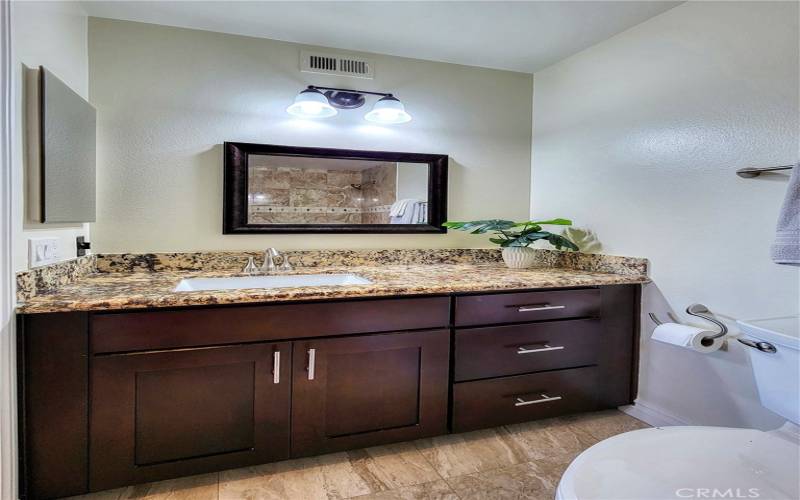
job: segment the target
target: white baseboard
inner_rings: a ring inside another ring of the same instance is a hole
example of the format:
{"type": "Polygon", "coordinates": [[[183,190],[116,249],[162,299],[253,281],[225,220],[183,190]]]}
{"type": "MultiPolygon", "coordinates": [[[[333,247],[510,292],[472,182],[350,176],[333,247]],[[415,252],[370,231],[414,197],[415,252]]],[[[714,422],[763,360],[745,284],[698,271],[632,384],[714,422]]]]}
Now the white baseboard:
{"type": "Polygon", "coordinates": [[[619,408],[619,410],[652,426],[656,427],[681,426],[690,425],[690,424],[675,416],[653,407],[646,402],[637,399],[633,405],[627,405],[619,408]]]}

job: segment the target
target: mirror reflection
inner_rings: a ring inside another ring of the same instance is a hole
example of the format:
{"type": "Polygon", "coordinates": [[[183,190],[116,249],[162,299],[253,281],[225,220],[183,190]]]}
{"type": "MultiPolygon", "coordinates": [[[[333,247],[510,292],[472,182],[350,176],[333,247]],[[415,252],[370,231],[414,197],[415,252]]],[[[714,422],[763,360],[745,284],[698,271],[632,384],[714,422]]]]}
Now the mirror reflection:
{"type": "Polygon", "coordinates": [[[247,189],[247,216],[249,224],[428,224],[429,164],[391,161],[250,154],[248,158],[247,189]]]}

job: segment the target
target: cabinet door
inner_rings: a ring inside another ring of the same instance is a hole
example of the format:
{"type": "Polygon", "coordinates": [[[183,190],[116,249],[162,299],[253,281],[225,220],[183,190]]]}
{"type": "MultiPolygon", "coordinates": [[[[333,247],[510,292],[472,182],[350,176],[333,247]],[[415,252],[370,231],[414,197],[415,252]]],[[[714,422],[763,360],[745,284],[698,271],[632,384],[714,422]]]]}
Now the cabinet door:
{"type": "Polygon", "coordinates": [[[301,456],[419,438],[446,433],[449,357],[449,332],[444,330],[391,334],[369,335],[345,338],[298,341],[294,343],[292,414],[292,456],[301,456]]]}
{"type": "Polygon", "coordinates": [[[287,458],[289,453],[289,432],[291,353],[290,343],[278,343],[100,356],[93,357],[91,365],[90,468],[90,490],[95,491],[119,486],[223,469],[287,458]]]}

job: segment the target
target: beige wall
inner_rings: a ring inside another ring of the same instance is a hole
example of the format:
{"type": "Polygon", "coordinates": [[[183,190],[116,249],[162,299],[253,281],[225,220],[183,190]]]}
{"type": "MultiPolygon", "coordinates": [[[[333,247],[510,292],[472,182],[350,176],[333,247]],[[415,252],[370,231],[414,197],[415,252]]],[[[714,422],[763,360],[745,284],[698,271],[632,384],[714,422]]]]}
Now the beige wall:
{"type": "MultiPolygon", "coordinates": [[[[688,2],[540,72],[535,74],[532,209],[539,217],[566,216],[597,231],[608,253],[651,258],[654,284],[646,287],[643,310],[662,313],[669,308],[681,313],[692,302],[702,302],[728,320],[798,314],[800,269],[772,264],[768,256],[779,207],[787,186],[787,175],[745,180],[735,176],[735,169],[746,166],[778,166],[798,160],[798,4],[794,2],[688,2]]],[[[745,348],[733,341],[728,351],[705,356],[648,340],[654,325],[644,315],[639,402],[681,423],[768,427],[779,425],[780,419],[760,406],[745,348]]]]}
{"type": "Polygon", "coordinates": [[[23,65],[30,67],[44,66],[84,98],[88,96],[87,16],[75,2],[17,2],[12,2],[12,34],[14,101],[15,107],[13,117],[13,222],[13,264],[16,271],[27,269],[27,252],[28,238],[58,238],[62,260],[74,258],[76,253],[75,236],[88,234],[89,224],[42,224],[29,222],[25,209],[25,166],[24,117],[23,65]]]}
{"type": "Polygon", "coordinates": [[[376,64],[376,80],[368,81],[299,73],[299,44],[122,21],[89,19],[90,97],[98,112],[98,216],[93,231],[97,251],[176,251],[222,249],[257,249],[273,246],[283,249],[320,248],[441,247],[488,246],[485,239],[458,233],[443,235],[222,235],[222,142],[229,141],[450,154],[449,218],[458,219],[489,217],[525,218],[529,208],[531,75],[371,54],[376,64]],[[292,118],[284,112],[298,91],[310,84],[353,87],[397,93],[415,119],[411,123],[392,127],[370,126],[362,117],[365,110],[352,111],[324,121],[305,121],[292,118]]]}

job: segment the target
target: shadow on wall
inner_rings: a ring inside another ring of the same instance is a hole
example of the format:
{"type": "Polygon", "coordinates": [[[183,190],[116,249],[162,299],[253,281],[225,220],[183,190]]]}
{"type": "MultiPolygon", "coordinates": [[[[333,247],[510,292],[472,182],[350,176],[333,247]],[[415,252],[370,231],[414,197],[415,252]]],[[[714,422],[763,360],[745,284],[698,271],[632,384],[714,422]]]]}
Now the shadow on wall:
{"type": "MultiPolygon", "coordinates": [[[[677,423],[691,425],[735,426],[761,405],[748,353],[735,339],[739,332],[734,318],[719,317],[730,329],[726,348],[709,354],[703,354],[650,339],[655,326],[647,314],[653,312],[657,317],[666,319],[671,312],[685,324],[706,328],[709,324],[685,314],[683,309],[689,304],[680,304],[677,311],[670,305],[656,284],[652,283],[643,286],[641,322],[639,382],[639,396],[636,403],[668,416],[677,423]]],[[[783,419],[763,408],[762,430],[774,429],[783,424],[783,419]]],[[[713,304],[709,300],[708,306],[713,312],[713,304]]],[[[702,302],[708,299],[697,297],[702,302]]]]}
{"type": "Polygon", "coordinates": [[[468,207],[472,205],[471,200],[464,200],[465,207],[457,207],[457,210],[453,210],[452,200],[454,199],[453,193],[462,192],[465,184],[464,167],[450,156],[448,161],[447,206],[447,216],[448,220],[458,220],[460,217],[466,219],[468,216],[468,207]]]}
{"type": "Polygon", "coordinates": [[[197,197],[195,203],[206,207],[209,212],[209,220],[205,221],[210,224],[216,224],[216,228],[221,232],[222,228],[223,214],[223,158],[224,152],[222,144],[217,144],[198,154],[197,159],[200,174],[206,179],[202,180],[198,178],[196,184],[190,188],[190,192],[196,193],[197,197]],[[208,203],[211,199],[215,203],[208,203]]]}

